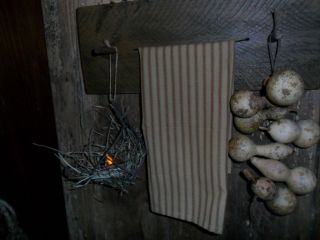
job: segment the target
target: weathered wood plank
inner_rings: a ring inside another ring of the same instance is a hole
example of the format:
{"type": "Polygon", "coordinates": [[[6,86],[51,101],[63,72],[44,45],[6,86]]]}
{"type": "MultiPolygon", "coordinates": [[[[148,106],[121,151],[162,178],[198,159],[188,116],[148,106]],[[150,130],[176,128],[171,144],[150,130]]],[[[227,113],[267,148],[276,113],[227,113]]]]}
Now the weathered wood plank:
{"type": "Polygon", "coordinates": [[[28,237],[28,239],[65,239],[68,234],[67,230],[61,179],[59,173],[60,167],[54,156],[48,151],[36,147],[31,143],[40,143],[56,147],[57,142],[50,86],[49,73],[42,18],[41,4],[40,0],[33,0],[24,2],[17,0],[2,0],[0,4],[0,116],[0,150],[1,154],[0,181],[0,195],[1,201],[5,200],[12,206],[16,213],[4,211],[5,205],[1,202],[0,219],[0,239],[27,239],[16,227],[16,219],[19,219],[19,226],[28,237]],[[54,224],[55,230],[51,229],[54,224]]]}
{"type": "Polygon", "coordinates": [[[267,46],[267,38],[272,28],[272,20],[271,11],[276,11],[277,34],[281,39],[276,69],[291,68],[301,74],[305,80],[307,89],[316,89],[320,87],[320,82],[316,74],[320,71],[320,1],[304,1],[300,0],[290,1],[263,0],[259,1],[234,0],[230,1],[214,1],[200,0],[178,1],[164,0],[160,1],[141,1],[78,8],[77,17],[82,63],[82,67],[87,94],[102,94],[107,92],[108,86],[108,58],[92,56],[91,50],[98,47],[102,47],[106,38],[119,49],[120,57],[118,90],[122,93],[140,93],[139,82],[139,55],[134,49],[143,46],[151,46],[200,42],[209,42],[233,39],[237,40],[249,37],[249,41],[236,43],[235,64],[235,89],[249,89],[256,90],[260,89],[261,83],[270,73],[270,67],[267,46]]]}
{"type": "MultiPolygon", "coordinates": [[[[299,199],[299,209],[293,215],[282,218],[272,216],[262,207],[254,206],[253,210],[255,222],[252,228],[246,225],[248,200],[247,186],[245,181],[239,177],[239,171],[247,164],[233,164],[233,170],[229,178],[229,196],[226,215],[224,235],[219,236],[210,234],[191,224],[151,213],[149,209],[145,171],[141,171],[141,180],[130,189],[130,193],[121,197],[114,190],[99,186],[88,186],[79,190],[72,190],[69,182],[64,182],[64,190],[69,229],[71,239],[185,239],[273,239],[294,239],[305,238],[318,239],[320,233],[315,229],[320,220],[319,201],[319,186],[314,194],[299,199]],[[304,226],[309,223],[310,229],[304,226]]],[[[78,0],[68,1],[42,0],[51,79],[59,145],[62,150],[76,149],[86,142],[89,127],[95,120],[90,111],[94,104],[107,104],[107,96],[89,96],[85,94],[81,72],[76,30],[75,11],[84,1],[78,0]]],[[[319,120],[320,90],[307,93],[305,102],[301,107],[303,114],[319,120]]],[[[139,95],[126,94],[118,97],[130,107],[129,116],[135,126],[140,126],[140,116],[139,95]]],[[[317,152],[311,155],[308,150],[304,155],[311,156],[310,166],[317,170],[319,169],[319,146],[317,152]]],[[[307,160],[296,157],[292,162],[304,164],[307,160]]],[[[88,0],[85,4],[94,2],[88,0]]]]}

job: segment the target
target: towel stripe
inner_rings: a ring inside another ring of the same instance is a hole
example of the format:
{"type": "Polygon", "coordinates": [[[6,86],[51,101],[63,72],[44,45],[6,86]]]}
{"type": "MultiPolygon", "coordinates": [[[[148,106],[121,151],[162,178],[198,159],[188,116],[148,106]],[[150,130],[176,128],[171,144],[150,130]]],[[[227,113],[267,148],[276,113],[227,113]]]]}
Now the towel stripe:
{"type": "Polygon", "coordinates": [[[228,102],[233,88],[233,69],[234,41],[217,43],[194,44],[159,47],[146,47],[139,49],[141,58],[143,128],[148,152],[148,175],[151,210],[157,213],[193,222],[212,232],[222,233],[227,193],[227,173],[231,170],[227,152],[227,141],[231,133],[231,120],[228,102]]]}

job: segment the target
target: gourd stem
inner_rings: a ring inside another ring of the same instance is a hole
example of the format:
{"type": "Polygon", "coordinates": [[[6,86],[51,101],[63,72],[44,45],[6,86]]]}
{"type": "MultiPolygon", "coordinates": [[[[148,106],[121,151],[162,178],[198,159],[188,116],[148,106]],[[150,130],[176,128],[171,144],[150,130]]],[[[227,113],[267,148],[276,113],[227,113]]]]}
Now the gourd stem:
{"type": "Polygon", "coordinates": [[[255,176],[254,177],[252,173],[249,169],[245,169],[241,172],[243,172],[243,174],[247,180],[253,183],[256,183],[257,179],[255,176]]]}

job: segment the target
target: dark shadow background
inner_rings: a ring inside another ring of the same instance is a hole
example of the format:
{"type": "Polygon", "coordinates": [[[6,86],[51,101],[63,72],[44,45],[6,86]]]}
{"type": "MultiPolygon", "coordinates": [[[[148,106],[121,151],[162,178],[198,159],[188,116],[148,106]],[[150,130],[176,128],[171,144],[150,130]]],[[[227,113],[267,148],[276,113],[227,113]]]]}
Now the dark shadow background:
{"type": "Polygon", "coordinates": [[[40,0],[19,1],[15,0],[0,0],[0,7],[0,197],[9,202],[15,208],[21,226],[30,239],[67,239],[68,236],[59,164],[51,152],[31,145],[35,142],[55,147],[57,143],[52,102],[43,24],[40,0]]]}

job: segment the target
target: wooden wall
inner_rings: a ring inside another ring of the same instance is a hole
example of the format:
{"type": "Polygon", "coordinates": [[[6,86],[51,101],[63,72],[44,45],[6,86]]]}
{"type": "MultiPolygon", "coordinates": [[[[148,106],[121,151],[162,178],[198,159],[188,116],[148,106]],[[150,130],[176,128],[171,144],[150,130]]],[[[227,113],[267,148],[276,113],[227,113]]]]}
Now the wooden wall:
{"type": "MultiPolygon", "coordinates": [[[[145,170],[141,171],[141,178],[137,184],[131,188],[129,194],[121,196],[113,190],[105,187],[91,185],[72,192],[70,183],[64,181],[64,190],[70,235],[71,239],[212,239],[315,239],[320,236],[316,227],[319,223],[319,185],[315,194],[313,194],[299,198],[299,207],[295,213],[286,217],[276,217],[267,212],[260,202],[253,205],[253,224],[248,224],[248,212],[249,196],[246,183],[238,174],[245,165],[234,164],[232,173],[229,177],[229,196],[228,200],[224,234],[218,236],[204,231],[192,224],[154,214],[149,211],[145,170]]],[[[86,4],[99,4],[101,1],[59,0],[42,0],[53,97],[55,110],[57,130],[60,150],[72,150],[86,142],[88,130],[94,120],[90,112],[93,104],[105,104],[107,100],[106,96],[85,95],[81,71],[76,30],[75,9],[86,4]]],[[[307,92],[300,106],[303,117],[307,116],[319,121],[319,106],[320,94],[319,90],[307,92]]],[[[318,174],[319,148],[314,147],[306,152],[301,152],[291,159],[293,165],[300,164],[311,167],[318,174]]],[[[139,95],[121,95],[121,100],[130,106],[129,116],[137,127],[140,123],[140,116],[139,95]]],[[[260,141],[258,135],[254,138],[260,141]]]]}
{"type": "MultiPolygon", "coordinates": [[[[259,90],[261,86],[261,80],[266,78],[271,72],[267,44],[267,39],[273,27],[272,16],[271,12],[275,12],[275,24],[274,37],[279,39],[279,49],[276,62],[275,69],[284,69],[289,68],[298,72],[304,79],[305,89],[315,89],[320,88],[320,82],[314,73],[320,72],[320,1],[314,1],[290,0],[292,1],[266,0],[249,1],[245,0],[217,0],[213,1],[203,0],[173,1],[167,0],[159,1],[140,1],[126,2],[109,5],[84,7],[77,9],[77,18],[79,41],[82,64],[82,71],[85,82],[86,92],[90,94],[103,94],[107,92],[108,81],[105,76],[109,74],[105,67],[108,63],[108,58],[92,56],[91,51],[104,46],[103,42],[107,39],[118,48],[119,56],[119,72],[118,91],[122,93],[140,93],[139,53],[133,50],[143,46],[158,46],[179,44],[212,42],[216,41],[250,39],[246,41],[236,42],[235,50],[234,89],[246,89],[259,90]]],[[[276,43],[270,43],[271,51],[274,55],[276,43]]]]}
{"type": "MultiPolygon", "coordinates": [[[[32,143],[39,143],[55,147],[57,142],[51,94],[50,83],[41,7],[40,0],[19,1],[15,0],[2,0],[0,4],[0,153],[0,198],[8,202],[16,211],[20,225],[30,239],[65,239],[68,235],[59,164],[49,151],[35,147],[32,143]]],[[[0,240],[4,237],[0,233],[0,240]]]]}

